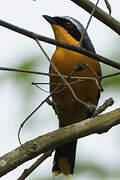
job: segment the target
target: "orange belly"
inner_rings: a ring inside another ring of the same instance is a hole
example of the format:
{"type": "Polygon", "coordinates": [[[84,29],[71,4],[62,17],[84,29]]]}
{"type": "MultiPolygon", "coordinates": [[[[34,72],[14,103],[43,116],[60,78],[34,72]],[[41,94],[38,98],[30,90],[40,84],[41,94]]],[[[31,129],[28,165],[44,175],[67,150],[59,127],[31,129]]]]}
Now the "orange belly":
{"type": "MultiPolygon", "coordinates": [[[[62,84],[58,90],[52,95],[52,99],[55,104],[54,110],[58,116],[60,124],[60,126],[66,126],[85,119],[89,117],[90,116],[90,112],[86,109],[84,105],[77,101],[73,96],[69,88],[63,84],[62,84]]],[[[86,64],[87,64],[95,71],[97,75],[100,74],[100,66],[98,62],[91,59],[81,54],[60,48],[58,49],[57,49],[52,58],[52,61],[56,67],[60,72],[63,75],[68,75],[73,72],[73,71],[77,64],[81,61],[86,64]]],[[[71,86],[75,93],[78,98],[83,101],[97,106],[98,100],[99,89],[95,81],[84,81],[86,82],[82,82],[72,83],[71,86]]],[[[75,73],[74,76],[81,77],[95,77],[95,74],[87,68],[85,67],[82,71],[78,72],[75,73]]],[[[57,77],[50,77],[50,92],[51,92],[55,89],[57,85],[51,83],[60,83],[62,82],[61,78],[57,77]]],[[[50,65],[50,73],[55,73],[54,69],[50,65]]],[[[76,81],[76,79],[72,80],[69,80],[70,83],[74,81],[76,81]]]]}

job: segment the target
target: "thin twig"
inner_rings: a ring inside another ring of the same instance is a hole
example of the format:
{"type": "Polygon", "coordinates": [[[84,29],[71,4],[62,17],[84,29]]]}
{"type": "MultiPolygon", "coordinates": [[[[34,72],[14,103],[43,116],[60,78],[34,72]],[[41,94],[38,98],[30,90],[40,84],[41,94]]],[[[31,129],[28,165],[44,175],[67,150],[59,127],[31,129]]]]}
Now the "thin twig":
{"type": "MultiPolygon", "coordinates": [[[[73,84],[75,84],[79,82],[90,81],[96,80],[94,79],[96,78],[87,79],[89,78],[84,79],[80,79],[82,78],[76,80],[68,83],[73,84]]],[[[32,85],[36,85],[34,84],[41,85],[48,85],[52,84],[56,85],[60,84],[62,84],[60,83],[62,82],[55,83],[57,82],[53,83],[49,83],[39,82],[32,82],[32,85]]],[[[65,83],[62,83],[63,85],[65,85],[65,83]]]]}
{"type": "Polygon", "coordinates": [[[109,12],[110,16],[112,11],[111,7],[110,2],[109,4],[108,0],[104,0],[107,8],[109,12]]]}
{"type": "Polygon", "coordinates": [[[25,169],[21,176],[16,180],[25,180],[38,166],[45,160],[50,156],[53,154],[51,153],[55,150],[50,150],[46,152],[38,159],[37,160],[37,161],[31,165],[28,169],[25,169]]]}
{"type": "MultiPolygon", "coordinates": [[[[15,68],[4,67],[0,67],[0,71],[4,71],[17,72],[28,73],[32,74],[36,74],[41,75],[48,76],[51,77],[49,76],[59,77],[59,75],[57,74],[48,73],[35,71],[26,70],[15,68]]],[[[69,77],[72,79],[77,79],[86,80],[84,79],[88,80],[92,78],[87,77],[79,77],[75,76],[73,77],[69,77]]],[[[64,78],[68,78],[68,76],[64,75],[63,76],[64,78]]]]}
{"type": "Polygon", "coordinates": [[[95,74],[96,79],[96,83],[101,92],[105,91],[104,90],[101,83],[101,80],[97,74],[93,69],[94,68],[92,68],[87,64],[84,65],[87,67],[92,73],[93,71],[94,76],[95,74]]]}
{"type": "MultiPolygon", "coordinates": [[[[42,72],[34,71],[26,70],[14,68],[2,67],[0,67],[0,71],[4,71],[17,72],[27,73],[34,74],[42,75],[49,76],[59,77],[59,75],[57,74],[46,73],[42,72]]],[[[91,80],[95,80],[93,78],[87,77],[76,77],[78,76],[71,77],[70,75],[70,79],[79,79],[80,82],[80,80],[82,81],[91,80]]],[[[107,78],[107,76],[110,77],[115,76],[120,74],[120,73],[114,73],[116,74],[112,74],[105,76],[99,77],[102,78],[107,78]]],[[[63,77],[68,78],[68,76],[64,75],[63,76],[63,77]]]]}
{"type": "Polygon", "coordinates": [[[99,0],[97,0],[97,1],[90,15],[89,20],[88,19],[87,25],[84,31],[80,40],[80,47],[82,47],[82,41],[85,35],[85,33],[86,33],[91,21],[95,10],[99,2],[99,0]]]}
{"type": "MultiPolygon", "coordinates": [[[[44,103],[48,101],[51,96],[58,90],[56,89],[60,89],[58,88],[62,85],[61,84],[59,85],[47,96],[35,110],[31,113],[30,114],[21,124],[18,130],[18,140],[20,144],[23,148],[24,150],[24,148],[21,141],[20,134],[21,130],[24,125],[31,117],[44,103]]],[[[25,149],[27,151],[32,152],[34,151],[28,151],[30,150],[25,149]]]]}
{"type": "Polygon", "coordinates": [[[47,85],[54,84],[57,85],[62,83],[55,83],[43,82],[32,82],[32,85],[47,85]]]}
{"type": "MultiPolygon", "coordinates": [[[[49,92],[45,90],[38,86],[37,85],[41,84],[39,85],[43,84],[41,85],[48,85],[52,84],[59,85],[64,85],[64,87],[63,88],[56,91],[55,93],[58,93],[62,91],[66,88],[67,88],[66,84],[64,83],[59,82],[61,83],[40,83],[32,82],[32,85],[36,85],[38,88],[45,92],[49,92]]],[[[97,80],[96,82],[96,78],[83,77],[81,77],[85,79],[82,79],[80,78],[76,80],[68,83],[71,85],[76,84],[80,82],[91,81],[95,81],[95,82],[98,86],[97,80]]],[[[71,77],[70,76],[70,78],[71,78],[71,77]]]]}
{"type": "MultiPolygon", "coordinates": [[[[14,68],[2,67],[0,67],[0,71],[4,71],[17,72],[27,73],[34,74],[43,75],[48,76],[52,76],[59,77],[59,75],[58,74],[54,74],[42,72],[34,71],[26,70],[14,68]]],[[[114,73],[107,75],[98,77],[100,78],[98,79],[103,79],[103,80],[107,78],[110,78],[115,76],[120,75],[120,72],[116,72],[118,73],[114,73]]],[[[86,77],[81,77],[73,76],[75,77],[70,77],[70,79],[78,79],[82,81],[91,80],[94,78],[86,77]]],[[[63,77],[67,78],[69,77],[65,75],[63,77]]]]}
{"type": "Polygon", "coordinates": [[[120,75],[120,72],[116,72],[118,73],[114,73],[107,75],[99,77],[102,78],[104,81],[104,79],[114,77],[120,75]]]}
{"type": "MultiPolygon", "coordinates": [[[[22,145],[20,135],[21,130],[24,125],[28,120],[28,118],[29,120],[31,116],[44,104],[47,100],[48,99],[51,97],[51,93],[48,97],[47,95],[47,99],[46,97],[37,108],[36,107],[34,111],[31,112],[33,113],[30,113],[30,114],[21,124],[18,130],[18,140],[21,146],[24,148],[22,145]]],[[[26,151],[27,151],[27,150],[26,149],[26,151]]]]}
{"type": "Polygon", "coordinates": [[[48,76],[56,76],[58,75],[48,73],[40,72],[36,71],[26,70],[14,68],[4,67],[0,67],[0,70],[5,71],[18,72],[26,73],[33,74],[43,75],[48,76]]]}
{"type": "Polygon", "coordinates": [[[51,93],[49,91],[45,90],[37,85],[39,83],[33,83],[32,81],[32,85],[36,86],[36,87],[44,92],[49,93],[51,93]]]}

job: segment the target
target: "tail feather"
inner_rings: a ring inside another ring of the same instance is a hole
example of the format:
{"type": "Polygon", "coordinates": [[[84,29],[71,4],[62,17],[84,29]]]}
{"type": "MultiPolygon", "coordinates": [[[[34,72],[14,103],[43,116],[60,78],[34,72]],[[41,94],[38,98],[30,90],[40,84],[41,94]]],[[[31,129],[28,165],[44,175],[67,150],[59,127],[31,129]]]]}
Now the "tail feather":
{"type": "Polygon", "coordinates": [[[68,143],[56,149],[55,156],[54,155],[53,169],[52,167],[53,176],[57,176],[61,174],[61,173],[65,175],[68,178],[73,174],[75,161],[76,147],[77,141],[73,141],[73,142],[68,143]]]}

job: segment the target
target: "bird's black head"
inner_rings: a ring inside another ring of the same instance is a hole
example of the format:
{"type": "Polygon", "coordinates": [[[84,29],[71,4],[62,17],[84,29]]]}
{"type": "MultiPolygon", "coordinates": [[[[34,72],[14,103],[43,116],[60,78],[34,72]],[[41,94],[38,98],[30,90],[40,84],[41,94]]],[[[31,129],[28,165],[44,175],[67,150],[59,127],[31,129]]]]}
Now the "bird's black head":
{"type": "MultiPolygon", "coordinates": [[[[81,38],[83,33],[84,33],[84,29],[85,30],[81,23],[74,19],[70,17],[66,16],[62,17],[57,17],[59,16],[51,17],[46,15],[42,16],[52,25],[58,25],[64,28],[76,41],[80,41],[81,38]]],[[[90,51],[96,52],[95,51],[94,47],[93,45],[87,33],[86,32],[82,41],[82,47],[90,51]]]]}

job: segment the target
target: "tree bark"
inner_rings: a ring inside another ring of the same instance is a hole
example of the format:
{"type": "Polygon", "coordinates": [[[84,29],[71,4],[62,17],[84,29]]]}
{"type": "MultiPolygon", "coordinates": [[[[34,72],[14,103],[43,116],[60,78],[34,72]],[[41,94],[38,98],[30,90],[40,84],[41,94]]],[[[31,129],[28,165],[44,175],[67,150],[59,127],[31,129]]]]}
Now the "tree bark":
{"type": "Polygon", "coordinates": [[[100,134],[106,132],[111,128],[116,125],[120,124],[120,109],[117,109],[113,111],[103,115],[99,115],[95,117],[91,118],[85,120],[66,127],[60,129],[55,131],[51,132],[27,142],[21,146],[6,154],[0,158],[0,177],[11,171],[20,165],[29,160],[34,158],[42,153],[43,153],[51,149],[55,149],[60,146],[66,143],[74,140],[80,138],[96,133],[100,134]]]}

